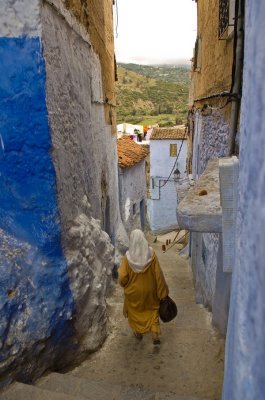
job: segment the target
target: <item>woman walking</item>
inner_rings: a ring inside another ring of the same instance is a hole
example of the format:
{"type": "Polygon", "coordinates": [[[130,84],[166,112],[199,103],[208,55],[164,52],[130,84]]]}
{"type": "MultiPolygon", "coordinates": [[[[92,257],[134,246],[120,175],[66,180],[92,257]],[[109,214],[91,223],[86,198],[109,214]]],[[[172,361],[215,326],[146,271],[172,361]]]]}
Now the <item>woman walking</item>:
{"type": "Polygon", "coordinates": [[[130,238],[129,249],[123,258],[118,271],[119,275],[119,282],[124,289],[124,316],[128,318],[129,324],[133,331],[136,338],[141,339],[143,334],[152,332],[153,342],[156,346],[160,344],[160,337],[159,311],[160,300],[168,296],[168,287],[154,250],[150,247],[141,230],[137,229],[131,232],[130,238]]]}

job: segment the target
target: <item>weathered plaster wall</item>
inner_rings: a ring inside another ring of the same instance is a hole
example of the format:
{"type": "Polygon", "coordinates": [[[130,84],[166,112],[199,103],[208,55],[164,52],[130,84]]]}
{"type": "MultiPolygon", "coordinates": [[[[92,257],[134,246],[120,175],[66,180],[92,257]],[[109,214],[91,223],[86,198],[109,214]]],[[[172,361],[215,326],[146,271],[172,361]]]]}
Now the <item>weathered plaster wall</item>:
{"type": "Polygon", "coordinates": [[[105,335],[106,307],[104,300],[107,287],[106,274],[110,273],[114,265],[114,259],[111,259],[111,252],[104,233],[101,234],[98,226],[99,243],[105,243],[107,261],[103,262],[104,258],[97,256],[105,252],[97,253],[97,244],[89,248],[88,244],[91,239],[89,216],[97,219],[102,230],[106,231],[119,250],[120,240],[126,240],[126,235],[121,224],[119,208],[116,139],[111,134],[111,128],[106,122],[104,116],[104,106],[102,102],[102,83],[100,61],[93,48],[86,32],[78,32],[72,29],[76,21],[72,16],[63,10],[63,16],[51,5],[45,2],[42,13],[42,22],[44,50],[47,72],[47,99],[53,147],[52,153],[55,164],[62,230],[62,236],[67,256],[70,245],[70,253],[75,252],[74,261],[76,273],[70,275],[77,312],[76,319],[82,321],[81,333],[77,328],[78,335],[86,335],[82,343],[86,350],[91,350],[101,343],[105,335]],[[98,306],[98,314],[94,312],[94,302],[97,302],[95,292],[101,297],[98,306]],[[79,239],[73,242],[69,238],[73,229],[79,239]],[[92,336],[88,329],[93,319],[92,336]],[[94,301],[88,293],[94,293],[94,301]],[[87,201],[92,208],[88,210],[87,201]],[[98,280],[101,285],[96,289],[98,280]],[[77,223],[81,217],[82,223],[77,223]]]}
{"type": "Polygon", "coordinates": [[[194,282],[196,290],[196,301],[203,304],[212,311],[212,307],[214,298],[216,279],[217,260],[218,244],[218,234],[205,234],[193,232],[191,235],[191,264],[193,272],[194,278],[194,282]]]}
{"type": "Polygon", "coordinates": [[[40,8],[41,0],[33,0],[27,3],[27,7],[25,7],[25,0],[7,0],[5,1],[1,1],[0,6],[1,28],[1,37],[10,37],[29,36],[27,37],[39,36],[41,31],[40,8]]]}
{"type": "MultiPolygon", "coordinates": [[[[191,239],[192,257],[191,262],[194,275],[197,299],[206,306],[213,310],[213,321],[223,334],[225,334],[228,314],[228,308],[230,292],[230,277],[224,276],[222,271],[217,271],[218,260],[223,257],[219,250],[220,245],[219,236],[215,234],[203,234],[192,232],[191,239]],[[220,307],[215,299],[219,298],[220,307]],[[218,274],[218,282],[216,279],[216,274],[218,274]],[[221,306],[220,298],[223,302],[221,306]]],[[[203,112],[198,110],[189,114],[189,118],[193,121],[193,159],[192,166],[194,178],[198,178],[202,174],[206,167],[209,160],[228,155],[228,146],[229,126],[221,110],[213,110],[207,115],[203,115],[203,112]]]]}
{"type": "Polygon", "coordinates": [[[92,208],[92,213],[94,217],[101,220],[103,229],[107,229],[109,235],[114,239],[115,233],[114,227],[118,218],[118,211],[114,206],[118,201],[118,193],[117,172],[113,167],[117,161],[116,140],[111,134],[111,127],[104,121],[104,105],[100,103],[103,97],[100,61],[92,46],[89,45],[88,36],[81,37],[70,27],[74,20],[69,17],[68,21],[62,16],[50,5],[45,3],[43,9],[42,17],[43,27],[44,53],[47,71],[47,97],[53,146],[53,155],[58,181],[58,191],[60,202],[60,210],[63,217],[63,225],[67,226],[67,219],[71,222],[82,210],[82,199],[85,194],[92,208]],[[104,221],[107,202],[109,210],[109,221],[104,221]]]}
{"type": "Polygon", "coordinates": [[[142,213],[142,219],[145,213],[146,199],[146,183],[145,164],[145,160],[143,160],[132,167],[126,168],[119,168],[119,189],[121,217],[125,227],[128,234],[128,236],[133,229],[144,229],[144,224],[142,227],[141,216],[141,211],[140,207],[143,207],[142,213]],[[139,204],[143,201],[142,205],[139,204]]]}
{"type": "Polygon", "coordinates": [[[216,282],[214,295],[212,309],[212,322],[215,327],[224,335],[226,336],[229,311],[230,301],[231,281],[232,275],[229,273],[223,271],[223,256],[222,237],[223,236],[219,235],[219,242],[217,259],[216,282]]]}
{"type": "Polygon", "coordinates": [[[116,142],[105,119],[100,60],[93,48],[86,30],[58,1],[55,5],[33,1],[29,6],[22,0],[11,0],[0,5],[0,136],[0,245],[1,249],[0,306],[1,359],[0,378],[2,385],[14,379],[25,380],[34,379],[48,368],[59,368],[65,366],[71,359],[81,357],[83,352],[93,350],[101,344],[106,334],[106,291],[114,263],[113,250],[109,237],[102,229],[108,232],[113,242],[122,248],[126,234],[120,220],[118,201],[118,183],[116,142]],[[43,38],[39,35],[41,26],[43,38]]]}
{"type": "Polygon", "coordinates": [[[22,380],[41,374],[47,367],[61,358],[62,348],[73,346],[70,339],[73,335],[72,318],[74,305],[67,274],[67,263],[62,251],[61,240],[61,230],[56,195],[56,187],[55,172],[50,153],[51,144],[46,103],[46,77],[41,38],[37,35],[39,31],[40,11],[37,2],[32,2],[26,14],[24,4],[20,1],[1,2],[0,25],[0,147],[0,186],[0,245],[1,249],[0,300],[1,359],[0,376],[1,383],[7,383],[14,378],[22,380]]]}
{"type": "Polygon", "coordinates": [[[228,148],[229,126],[226,122],[221,111],[217,110],[213,110],[210,116],[202,116],[201,133],[200,137],[199,162],[199,175],[204,171],[206,167],[209,160],[219,157],[223,157],[228,155],[228,148]]]}
{"type": "Polygon", "coordinates": [[[233,56],[233,40],[218,40],[219,8],[219,0],[198,0],[197,5],[198,9],[197,16],[197,26],[198,36],[201,37],[201,59],[200,70],[192,72],[193,92],[193,99],[195,99],[224,91],[229,91],[231,86],[231,76],[233,56]]]}
{"type": "Polygon", "coordinates": [[[237,228],[236,261],[232,281],[231,308],[229,320],[226,348],[225,376],[223,394],[223,399],[228,400],[244,399],[249,400],[255,399],[259,400],[264,399],[264,393],[265,371],[264,367],[265,351],[265,309],[264,304],[265,270],[264,266],[265,254],[264,238],[265,234],[265,158],[265,128],[264,124],[265,96],[265,85],[264,81],[265,69],[264,37],[265,31],[264,19],[265,11],[265,3],[246,0],[245,37],[243,91],[240,133],[241,137],[240,148],[239,197],[237,228]]]}
{"type": "MultiPolygon", "coordinates": [[[[167,179],[175,163],[176,157],[170,157],[170,144],[177,144],[177,152],[179,151],[182,141],[180,140],[150,140],[150,197],[147,203],[147,208],[148,218],[151,230],[155,232],[174,229],[178,226],[176,214],[177,198],[177,194],[176,190],[177,184],[174,180],[173,174],[165,186],[164,183],[166,179],[167,179]]],[[[181,173],[181,177],[185,175],[186,168],[187,146],[187,141],[184,140],[178,160],[178,168],[181,173]]]]}
{"type": "Polygon", "coordinates": [[[105,115],[107,124],[112,124],[112,132],[116,134],[116,118],[115,109],[116,105],[115,94],[115,70],[114,47],[113,24],[113,13],[112,9],[113,5],[113,0],[88,0],[84,2],[80,0],[63,0],[63,4],[67,7],[76,18],[85,28],[89,33],[91,42],[94,50],[98,55],[101,63],[103,88],[103,97],[105,104],[105,115]]]}
{"type": "Polygon", "coordinates": [[[194,179],[201,175],[205,169],[209,160],[220,157],[228,156],[228,148],[229,126],[225,119],[221,110],[212,110],[210,114],[205,116],[199,109],[193,113],[189,113],[189,120],[193,122],[194,129],[191,133],[193,137],[193,153],[192,168],[194,179]]]}

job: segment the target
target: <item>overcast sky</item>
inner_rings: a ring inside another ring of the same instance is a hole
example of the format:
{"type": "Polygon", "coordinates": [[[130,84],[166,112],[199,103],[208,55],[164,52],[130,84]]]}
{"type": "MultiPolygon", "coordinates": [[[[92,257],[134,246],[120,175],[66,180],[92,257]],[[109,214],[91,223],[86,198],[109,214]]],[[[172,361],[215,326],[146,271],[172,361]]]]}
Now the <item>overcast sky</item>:
{"type": "MultiPolygon", "coordinates": [[[[118,38],[115,39],[116,57],[118,62],[130,62],[142,64],[177,63],[183,63],[188,64],[193,54],[193,49],[196,37],[196,5],[195,1],[189,0],[116,0],[118,8],[118,38]]],[[[114,28],[116,37],[116,13],[114,13],[114,28]]]]}

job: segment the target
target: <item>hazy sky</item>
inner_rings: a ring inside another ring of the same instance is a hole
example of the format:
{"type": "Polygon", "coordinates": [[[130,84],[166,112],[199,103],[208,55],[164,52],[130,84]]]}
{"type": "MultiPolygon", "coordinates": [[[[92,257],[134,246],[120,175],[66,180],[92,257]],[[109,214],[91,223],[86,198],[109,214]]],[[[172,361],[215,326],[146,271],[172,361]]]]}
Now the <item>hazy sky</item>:
{"type": "MultiPolygon", "coordinates": [[[[196,37],[196,5],[195,1],[189,0],[116,0],[118,7],[118,38],[115,39],[116,53],[117,62],[132,62],[142,64],[169,63],[188,63],[193,54],[193,49],[196,37]]],[[[114,27],[116,32],[116,20],[114,27]]],[[[115,12],[114,19],[116,18],[115,12]]]]}

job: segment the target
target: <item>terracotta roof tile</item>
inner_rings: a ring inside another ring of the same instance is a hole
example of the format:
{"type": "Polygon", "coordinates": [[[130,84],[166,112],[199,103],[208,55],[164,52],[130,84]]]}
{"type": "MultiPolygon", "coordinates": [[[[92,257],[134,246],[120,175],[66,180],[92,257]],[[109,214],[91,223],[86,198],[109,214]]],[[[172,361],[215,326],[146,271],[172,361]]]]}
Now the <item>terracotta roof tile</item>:
{"type": "Polygon", "coordinates": [[[178,126],[180,127],[170,128],[154,128],[151,136],[150,140],[157,140],[174,139],[176,140],[187,139],[187,135],[185,130],[185,126],[178,126]]]}
{"type": "Polygon", "coordinates": [[[145,158],[148,154],[148,150],[142,147],[143,146],[139,144],[137,144],[127,136],[125,136],[117,140],[118,159],[118,163],[119,167],[123,168],[130,167],[136,164],[145,158]]]}

